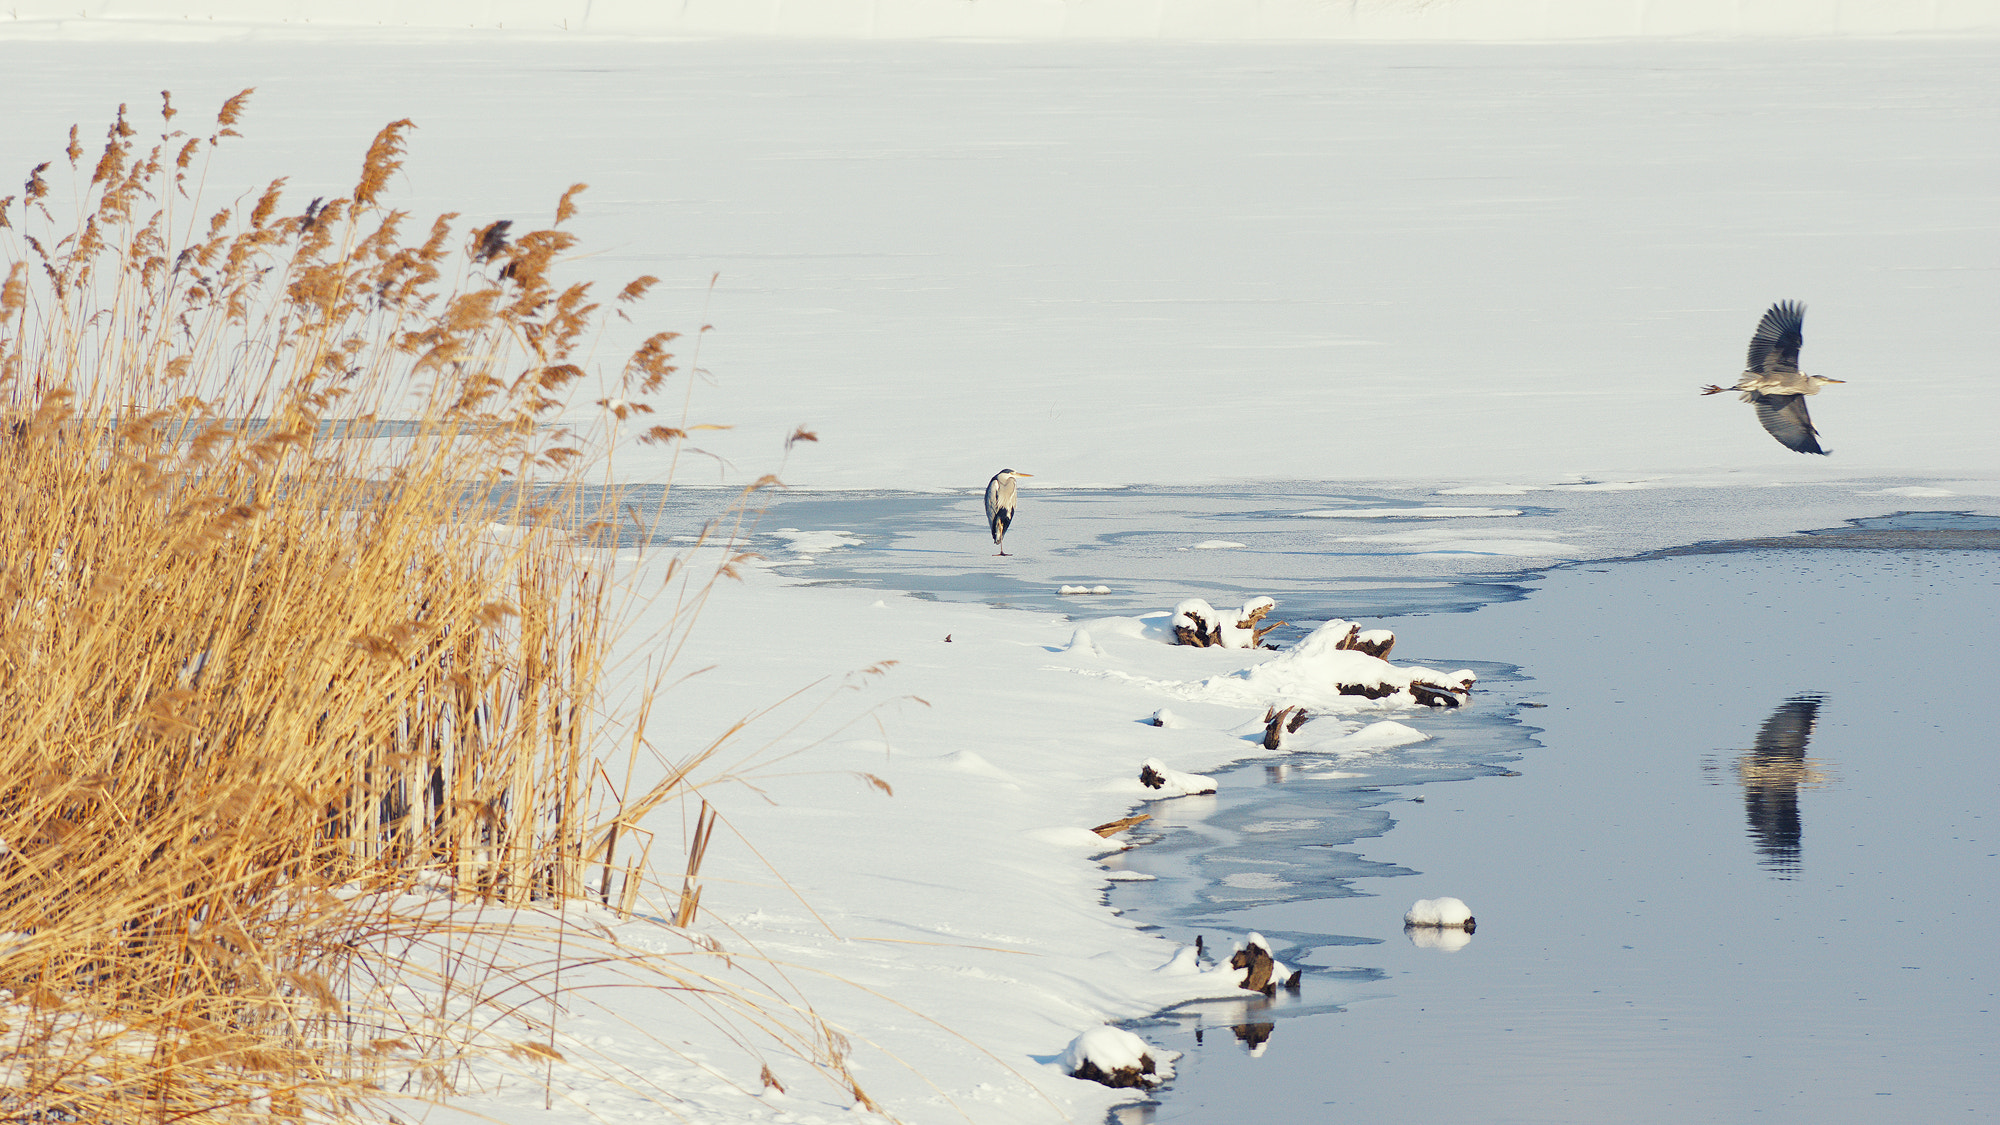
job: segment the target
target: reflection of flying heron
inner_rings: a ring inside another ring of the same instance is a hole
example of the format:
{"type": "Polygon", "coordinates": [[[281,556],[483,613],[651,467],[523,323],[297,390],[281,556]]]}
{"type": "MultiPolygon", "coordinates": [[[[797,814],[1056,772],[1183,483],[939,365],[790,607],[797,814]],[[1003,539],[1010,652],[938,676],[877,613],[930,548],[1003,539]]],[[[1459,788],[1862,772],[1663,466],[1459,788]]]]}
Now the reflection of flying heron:
{"type": "Polygon", "coordinates": [[[1784,701],[1761,726],[1753,747],[1738,760],[1737,772],[1744,789],[1745,810],[1749,833],[1766,866],[1774,868],[1781,878],[1794,878],[1800,869],[1802,829],[1798,798],[1799,788],[1824,784],[1825,776],[1805,754],[1823,696],[1807,694],[1784,701]]]}
{"type": "Polygon", "coordinates": [[[1715,394],[1731,389],[1742,391],[1742,401],[1755,404],[1760,423],[1778,442],[1799,453],[1827,454],[1820,446],[1803,397],[1817,393],[1824,384],[1845,381],[1801,373],[1798,366],[1805,306],[1795,301],[1783,301],[1773,305],[1761,319],[1748,347],[1747,368],[1732,389],[1711,385],[1702,389],[1702,394],[1715,394]]]}
{"type": "MultiPolygon", "coordinates": [[[[1001,547],[1003,538],[1013,519],[1016,505],[1016,479],[1034,475],[1004,468],[991,479],[985,493],[985,508],[993,539],[997,547],[1001,547]]],[[[1007,555],[1003,547],[997,553],[1007,555]]]]}

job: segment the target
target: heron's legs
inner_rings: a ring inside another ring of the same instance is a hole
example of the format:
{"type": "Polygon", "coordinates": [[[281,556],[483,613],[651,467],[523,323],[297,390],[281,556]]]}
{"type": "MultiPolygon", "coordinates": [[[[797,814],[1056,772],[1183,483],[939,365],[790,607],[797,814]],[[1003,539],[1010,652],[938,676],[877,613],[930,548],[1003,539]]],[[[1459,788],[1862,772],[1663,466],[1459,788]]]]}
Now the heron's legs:
{"type": "Polygon", "coordinates": [[[1701,388],[1700,393],[1704,395],[1710,395],[1724,392],[1731,389],[1711,384],[1707,387],[1701,388]]]}

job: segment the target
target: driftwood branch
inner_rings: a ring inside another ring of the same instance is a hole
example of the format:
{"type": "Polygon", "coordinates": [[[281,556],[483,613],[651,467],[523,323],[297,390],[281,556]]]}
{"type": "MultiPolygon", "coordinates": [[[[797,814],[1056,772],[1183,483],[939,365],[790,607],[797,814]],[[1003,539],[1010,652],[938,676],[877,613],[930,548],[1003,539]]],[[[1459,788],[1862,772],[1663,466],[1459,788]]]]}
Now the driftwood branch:
{"type": "Polygon", "coordinates": [[[1152,815],[1143,813],[1122,818],[1099,825],[1090,830],[1101,837],[1108,838],[1135,826],[1150,819],[1152,815]]]}
{"type": "Polygon", "coordinates": [[[1274,705],[1268,709],[1265,718],[1266,727],[1263,745],[1268,750],[1278,750],[1288,734],[1295,733],[1311,717],[1303,706],[1289,706],[1280,710],[1274,705]]]}

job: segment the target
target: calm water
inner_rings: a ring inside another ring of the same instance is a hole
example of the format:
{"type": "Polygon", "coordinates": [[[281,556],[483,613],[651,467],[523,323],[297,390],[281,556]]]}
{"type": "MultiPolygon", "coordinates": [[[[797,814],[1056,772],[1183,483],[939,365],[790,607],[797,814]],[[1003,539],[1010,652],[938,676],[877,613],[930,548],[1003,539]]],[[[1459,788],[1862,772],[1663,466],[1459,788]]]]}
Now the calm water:
{"type": "MultiPolygon", "coordinates": [[[[2000,555],[1990,551],[1790,549],[1691,555],[1552,571],[1529,598],[1461,613],[1391,620],[1414,660],[1448,666],[1502,653],[1522,669],[1480,699],[1490,723],[1534,738],[1510,776],[1451,785],[1397,785],[1351,816],[1356,843],[1329,852],[1294,843],[1266,863],[1325,861],[1334,886],[1238,903],[1124,887],[1113,901],[1176,931],[1265,932],[1308,968],[1302,1001],[1268,1011],[1183,1009],[1147,1029],[1157,1043],[1188,1053],[1162,1105],[1126,1112],[1124,1121],[1297,1121],[1393,1114],[1484,1121],[1912,1121],[1987,1119],[2000,1084],[1992,943],[1985,928],[2000,895],[2000,764],[1992,731],[1994,621],[2000,621],[2000,555]],[[1480,921],[1476,936],[1455,952],[1417,946],[1403,935],[1399,917],[1414,899],[1462,897],[1480,921]]],[[[1229,778],[1265,799],[1231,811],[1238,821],[1301,819],[1287,784],[1255,786],[1261,764],[1229,778]]],[[[1475,759],[1504,735],[1436,730],[1447,757],[1475,759]]]]}

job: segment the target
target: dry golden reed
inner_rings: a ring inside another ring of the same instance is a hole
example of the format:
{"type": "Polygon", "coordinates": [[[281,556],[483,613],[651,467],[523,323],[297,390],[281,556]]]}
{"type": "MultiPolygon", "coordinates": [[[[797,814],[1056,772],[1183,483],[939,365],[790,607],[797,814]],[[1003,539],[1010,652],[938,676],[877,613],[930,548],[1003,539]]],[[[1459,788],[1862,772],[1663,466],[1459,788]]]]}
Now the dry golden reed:
{"type": "MultiPolygon", "coordinates": [[[[411,241],[381,195],[403,158],[407,119],[381,130],[349,195],[287,208],[283,181],[203,217],[197,195],[205,161],[245,112],[249,90],[227,101],[206,139],[176,130],[170,97],[149,144],[121,108],[94,165],[73,132],[66,156],[83,204],[73,220],[53,215],[47,163],[0,210],[0,462],[9,483],[0,523],[0,905],[0,1119],[210,1122],[344,1113],[415,1075],[434,1090],[477,1039],[466,1030],[501,970],[441,901],[520,909],[592,895],[629,909],[645,857],[628,855],[640,816],[672,796],[684,773],[621,805],[600,786],[598,714],[611,626],[609,581],[566,531],[565,490],[590,452],[551,419],[586,371],[580,351],[603,315],[586,286],[554,279],[581,183],[562,195],[552,228],[516,234],[502,221],[455,240],[449,214],[411,241]]],[[[625,362],[603,404],[623,419],[677,372],[663,332],[625,362]]],[[[766,1031],[838,1066],[818,1032],[766,1031]]],[[[683,909],[694,910],[699,850],[688,863],[683,909]]],[[[656,282],[648,276],[617,294],[626,305],[656,282]]],[[[546,1063],[556,1047],[510,1045],[546,1063]]]]}

